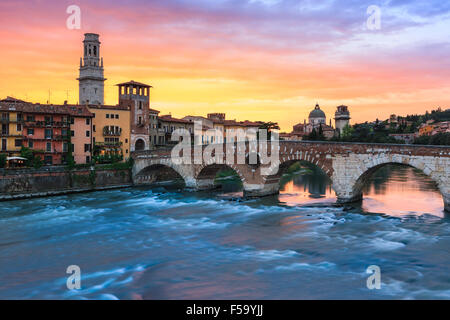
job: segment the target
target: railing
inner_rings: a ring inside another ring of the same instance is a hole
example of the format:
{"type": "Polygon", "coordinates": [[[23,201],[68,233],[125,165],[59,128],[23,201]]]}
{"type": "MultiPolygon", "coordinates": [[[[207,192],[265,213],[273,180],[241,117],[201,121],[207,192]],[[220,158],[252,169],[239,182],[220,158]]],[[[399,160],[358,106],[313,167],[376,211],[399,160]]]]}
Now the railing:
{"type": "Polygon", "coordinates": [[[65,122],[57,121],[56,122],[52,121],[25,121],[25,122],[27,126],[46,127],[69,127],[70,125],[70,123],[69,122],[65,122]]]}
{"type": "Polygon", "coordinates": [[[100,147],[120,147],[124,144],[120,141],[118,142],[95,142],[95,146],[100,147]]]}
{"type": "Polygon", "coordinates": [[[22,137],[22,134],[17,133],[13,134],[8,132],[6,133],[2,133],[4,132],[0,133],[0,136],[5,137],[22,137]]]}
{"type": "Polygon", "coordinates": [[[118,130],[109,130],[111,129],[107,126],[103,128],[103,135],[106,136],[121,136],[122,130],[121,128],[118,128],[118,130]]]}
{"type": "Polygon", "coordinates": [[[41,137],[37,137],[32,135],[26,135],[21,137],[26,140],[41,140],[62,141],[66,141],[70,140],[70,137],[67,135],[57,135],[41,137]]]}
{"type": "Polygon", "coordinates": [[[0,122],[3,123],[22,123],[25,121],[22,119],[16,119],[4,118],[0,118],[0,122]]]}

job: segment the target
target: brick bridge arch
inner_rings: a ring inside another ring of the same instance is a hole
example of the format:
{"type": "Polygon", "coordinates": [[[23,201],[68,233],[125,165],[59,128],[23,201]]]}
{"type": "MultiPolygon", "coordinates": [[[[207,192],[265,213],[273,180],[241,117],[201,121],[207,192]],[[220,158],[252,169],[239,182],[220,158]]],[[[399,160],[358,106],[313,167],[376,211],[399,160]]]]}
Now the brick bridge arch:
{"type": "Polygon", "coordinates": [[[156,169],[160,166],[169,168],[176,172],[184,181],[187,187],[196,187],[196,185],[191,174],[192,168],[189,166],[175,164],[167,158],[155,157],[157,158],[151,158],[146,161],[137,161],[134,165],[132,171],[133,180],[134,184],[139,185],[153,183],[152,168],[156,169]]]}
{"type": "Polygon", "coordinates": [[[450,189],[449,188],[449,173],[444,173],[450,169],[449,163],[441,163],[421,157],[406,155],[400,155],[380,154],[380,155],[369,157],[360,162],[352,174],[344,178],[337,175],[331,179],[337,183],[333,183],[337,189],[338,201],[345,202],[362,200],[363,196],[362,191],[364,186],[373,173],[378,169],[389,164],[398,164],[412,167],[421,171],[431,179],[438,187],[444,199],[446,210],[448,210],[450,189]],[[346,201],[339,200],[339,195],[341,199],[346,199],[346,201]]]}
{"type": "MultiPolygon", "coordinates": [[[[243,182],[245,195],[249,197],[256,197],[277,194],[279,190],[279,181],[284,167],[293,162],[302,160],[313,164],[322,169],[330,178],[339,202],[344,203],[362,200],[362,187],[371,173],[381,166],[391,163],[396,163],[411,166],[421,170],[437,184],[443,196],[445,209],[450,211],[450,147],[382,144],[280,141],[277,147],[274,146],[274,155],[278,156],[278,160],[271,162],[272,168],[268,165],[261,165],[257,166],[246,163],[240,164],[237,160],[237,154],[243,155],[248,160],[249,152],[255,152],[247,143],[244,147],[234,144],[236,155],[232,161],[217,162],[215,158],[204,161],[201,156],[199,164],[174,164],[171,159],[171,149],[135,152],[132,155],[135,161],[133,171],[134,183],[139,184],[139,174],[145,168],[155,164],[169,166],[183,177],[187,187],[201,189],[213,187],[214,174],[220,167],[226,165],[235,170],[243,182]]],[[[217,146],[220,155],[225,154],[226,146],[217,146]]],[[[197,151],[192,150],[192,160],[197,151]]],[[[202,151],[207,147],[203,146],[202,151]]],[[[269,151],[271,146],[269,142],[269,151]]]]}

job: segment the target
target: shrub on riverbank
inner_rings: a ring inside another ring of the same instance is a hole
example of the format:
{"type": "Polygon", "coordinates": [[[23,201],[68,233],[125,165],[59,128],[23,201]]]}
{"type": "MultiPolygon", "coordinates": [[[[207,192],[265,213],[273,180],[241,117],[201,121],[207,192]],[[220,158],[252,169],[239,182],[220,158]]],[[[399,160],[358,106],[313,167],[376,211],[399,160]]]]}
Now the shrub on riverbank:
{"type": "Polygon", "coordinates": [[[215,183],[219,184],[228,183],[238,184],[242,185],[242,182],[239,176],[234,170],[230,169],[229,170],[225,170],[221,171],[216,175],[215,179],[215,183]]]}
{"type": "Polygon", "coordinates": [[[0,168],[5,168],[7,160],[7,155],[3,154],[0,154],[0,168]]]}

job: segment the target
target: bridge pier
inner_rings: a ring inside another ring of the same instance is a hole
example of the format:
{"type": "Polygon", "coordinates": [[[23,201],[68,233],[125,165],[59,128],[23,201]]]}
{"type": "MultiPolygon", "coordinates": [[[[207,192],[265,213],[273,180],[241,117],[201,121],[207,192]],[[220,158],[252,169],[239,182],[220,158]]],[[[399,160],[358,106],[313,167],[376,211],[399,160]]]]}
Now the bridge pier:
{"type": "Polygon", "coordinates": [[[443,194],[444,206],[444,210],[448,212],[450,212],[450,193],[446,194],[443,194]]]}
{"type": "Polygon", "coordinates": [[[348,204],[360,202],[363,200],[363,196],[361,192],[360,194],[356,194],[352,196],[345,196],[343,197],[338,195],[337,199],[337,203],[340,204],[348,204]]]}
{"type": "Polygon", "coordinates": [[[244,183],[244,197],[253,198],[263,197],[273,195],[279,194],[279,183],[254,184],[244,183]]]}
{"type": "Polygon", "coordinates": [[[358,183],[349,179],[344,181],[340,181],[339,179],[335,179],[333,183],[333,188],[335,191],[337,198],[337,204],[348,204],[360,202],[363,200],[362,188],[363,184],[362,183],[358,183]]]}
{"type": "Polygon", "coordinates": [[[213,178],[205,178],[201,179],[197,179],[195,183],[195,188],[198,190],[207,190],[216,189],[217,187],[217,185],[215,183],[215,179],[213,178]]]}

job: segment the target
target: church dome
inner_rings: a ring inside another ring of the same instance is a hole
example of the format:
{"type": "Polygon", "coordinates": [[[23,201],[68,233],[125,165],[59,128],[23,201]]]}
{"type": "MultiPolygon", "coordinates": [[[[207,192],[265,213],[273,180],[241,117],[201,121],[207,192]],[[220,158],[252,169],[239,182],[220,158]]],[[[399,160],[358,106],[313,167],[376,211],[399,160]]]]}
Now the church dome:
{"type": "Polygon", "coordinates": [[[326,118],[326,117],[325,113],[321,110],[318,104],[316,104],[315,109],[310,112],[309,117],[310,119],[315,118],[326,118]]]}

